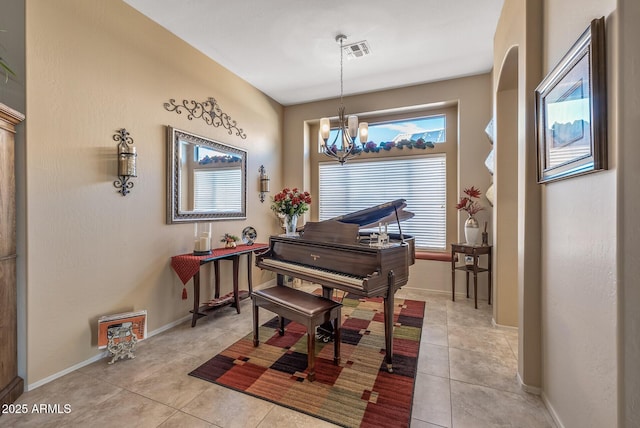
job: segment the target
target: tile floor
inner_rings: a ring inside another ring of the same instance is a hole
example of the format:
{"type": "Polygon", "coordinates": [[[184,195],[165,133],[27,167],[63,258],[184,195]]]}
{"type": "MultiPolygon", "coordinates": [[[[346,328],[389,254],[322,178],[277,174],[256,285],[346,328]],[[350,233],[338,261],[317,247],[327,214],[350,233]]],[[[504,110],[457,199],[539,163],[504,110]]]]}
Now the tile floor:
{"type": "MultiPolygon", "coordinates": [[[[273,404],[187,375],[192,370],[252,330],[250,300],[244,300],[238,316],[233,308],[226,307],[199,321],[194,329],[188,322],[139,343],[134,360],[122,360],[109,366],[106,358],[84,367],[22,395],[16,404],[26,404],[30,410],[34,404],[60,404],[60,413],[7,414],[0,416],[0,426],[13,427],[171,427],[279,427],[330,427],[334,425],[273,404]],[[70,412],[64,413],[64,404],[70,404],[70,412]]],[[[555,426],[540,398],[523,392],[516,378],[517,332],[493,328],[491,321],[491,306],[479,301],[479,310],[473,309],[473,300],[462,298],[453,303],[448,295],[407,290],[398,291],[397,297],[426,301],[426,311],[419,358],[411,426],[415,428],[454,427],[506,427],[531,428],[555,426]]],[[[261,311],[261,321],[268,319],[267,311],[261,311]]]]}

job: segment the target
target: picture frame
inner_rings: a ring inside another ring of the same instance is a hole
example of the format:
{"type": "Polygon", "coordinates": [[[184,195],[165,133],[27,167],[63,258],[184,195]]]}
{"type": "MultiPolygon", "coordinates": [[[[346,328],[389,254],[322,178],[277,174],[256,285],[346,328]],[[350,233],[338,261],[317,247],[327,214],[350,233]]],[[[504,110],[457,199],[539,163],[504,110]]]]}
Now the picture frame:
{"type": "Polygon", "coordinates": [[[538,183],[545,183],[607,169],[607,108],[605,38],[604,17],[592,20],[586,30],[551,72],[544,78],[535,91],[536,134],[538,159],[538,183]]]}

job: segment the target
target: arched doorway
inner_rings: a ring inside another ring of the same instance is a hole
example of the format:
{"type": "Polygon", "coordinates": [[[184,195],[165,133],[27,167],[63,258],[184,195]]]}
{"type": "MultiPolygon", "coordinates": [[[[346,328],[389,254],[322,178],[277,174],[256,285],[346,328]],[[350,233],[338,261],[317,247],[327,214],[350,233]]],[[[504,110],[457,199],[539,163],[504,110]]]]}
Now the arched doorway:
{"type": "Polygon", "coordinates": [[[495,190],[494,214],[493,218],[495,271],[493,287],[495,291],[494,320],[497,325],[518,327],[518,46],[512,46],[506,55],[499,73],[495,107],[495,140],[494,144],[495,158],[494,186],[495,190]]]}

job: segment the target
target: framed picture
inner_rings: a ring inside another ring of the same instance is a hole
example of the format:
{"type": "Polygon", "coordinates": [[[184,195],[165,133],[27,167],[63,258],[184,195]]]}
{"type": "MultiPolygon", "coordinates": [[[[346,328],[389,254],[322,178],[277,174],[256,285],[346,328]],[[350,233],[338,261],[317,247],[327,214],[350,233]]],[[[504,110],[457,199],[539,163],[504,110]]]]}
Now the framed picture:
{"type": "Polygon", "coordinates": [[[544,79],[536,89],[535,94],[536,131],[538,154],[538,183],[544,183],[578,175],[607,169],[607,126],[605,48],[604,17],[592,21],[589,27],[580,37],[560,62],[544,79]]]}
{"type": "Polygon", "coordinates": [[[115,335],[115,343],[119,343],[118,335],[114,333],[123,328],[131,328],[131,331],[136,334],[136,338],[138,341],[146,339],[147,333],[147,322],[146,324],[147,313],[146,309],[141,311],[122,313],[100,317],[98,320],[98,348],[102,349],[107,347],[109,339],[115,335]]]}

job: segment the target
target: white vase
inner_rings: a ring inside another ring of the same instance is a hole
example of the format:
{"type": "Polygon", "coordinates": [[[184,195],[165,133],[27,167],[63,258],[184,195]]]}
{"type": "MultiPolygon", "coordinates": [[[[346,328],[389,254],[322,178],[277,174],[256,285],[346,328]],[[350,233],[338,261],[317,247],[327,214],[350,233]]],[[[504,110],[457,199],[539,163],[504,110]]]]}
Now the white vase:
{"type": "Polygon", "coordinates": [[[478,237],[480,232],[479,225],[478,221],[473,216],[469,216],[465,223],[464,228],[465,236],[465,240],[468,245],[477,245],[478,241],[478,237]]]}
{"type": "Polygon", "coordinates": [[[299,215],[296,214],[292,215],[286,215],[285,218],[285,227],[286,235],[289,236],[296,236],[297,234],[296,230],[297,224],[298,216],[299,215]]]}

